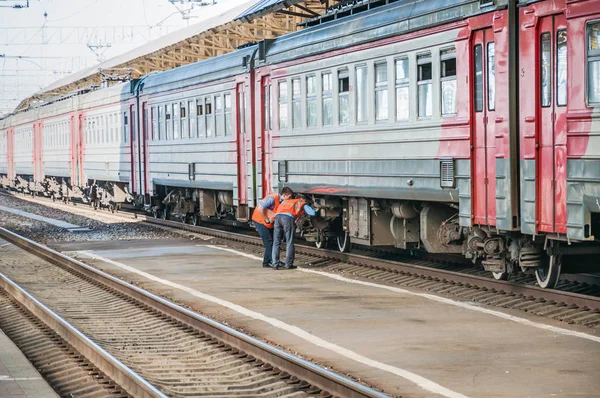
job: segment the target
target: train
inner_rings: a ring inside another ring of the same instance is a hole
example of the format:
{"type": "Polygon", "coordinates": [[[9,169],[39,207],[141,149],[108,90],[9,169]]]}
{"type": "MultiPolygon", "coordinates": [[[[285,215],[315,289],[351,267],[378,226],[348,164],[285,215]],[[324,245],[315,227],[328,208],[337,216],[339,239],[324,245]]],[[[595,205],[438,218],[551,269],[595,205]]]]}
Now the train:
{"type": "Polygon", "coordinates": [[[307,21],[303,30],[248,45],[228,54],[107,87],[91,87],[12,114],[0,120],[0,184],[5,188],[66,200],[80,199],[96,206],[114,210],[126,203],[156,216],[197,224],[208,218],[248,222],[260,198],[285,186],[310,197],[319,215],[298,223],[302,235],[318,247],[334,246],[344,253],[353,245],[390,246],[411,251],[464,256],[502,280],[517,272],[533,272],[542,289],[557,286],[566,256],[585,259],[600,253],[597,234],[600,229],[600,0],[428,0],[369,1],[357,0],[340,4],[323,16],[307,21]]]}

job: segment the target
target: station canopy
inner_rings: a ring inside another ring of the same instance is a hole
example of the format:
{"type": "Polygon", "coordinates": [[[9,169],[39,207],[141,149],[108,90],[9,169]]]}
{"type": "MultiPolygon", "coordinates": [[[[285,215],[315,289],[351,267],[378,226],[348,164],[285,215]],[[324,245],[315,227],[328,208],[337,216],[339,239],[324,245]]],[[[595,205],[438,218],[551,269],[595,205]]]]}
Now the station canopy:
{"type": "MultiPolygon", "coordinates": [[[[251,0],[228,9],[213,17],[164,36],[139,47],[133,50],[72,74],[55,82],[21,102],[15,111],[23,110],[34,104],[44,103],[84,89],[130,78],[138,78],[149,73],[170,69],[217,56],[236,50],[240,47],[293,32],[308,26],[307,21],[317,21],[334,8],[347,3],[354,4],[359,0],[344,1],[334,0],[251,0]]],[[[222,3],[212,7],[219,7],[228,3],[222,3]]]]}

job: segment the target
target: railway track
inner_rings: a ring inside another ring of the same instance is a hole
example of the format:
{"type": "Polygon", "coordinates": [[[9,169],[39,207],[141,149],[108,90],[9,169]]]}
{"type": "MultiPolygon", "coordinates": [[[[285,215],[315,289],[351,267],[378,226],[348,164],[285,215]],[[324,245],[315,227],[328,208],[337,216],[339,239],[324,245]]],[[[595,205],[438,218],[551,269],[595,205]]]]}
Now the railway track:
{"type": "Polygon", "coordinates": [[[111,377],[132,396],[171,396],[175,397],[196,396],[227,397],[239,396],[290,397],[326,397],[331,396],[354,397],[385,397],[383,394],[181,307],[5,229],[0,227],[0,236],[20,248],[41,258],[43,262],[26,262],[9,270],[10,276],[0,274],[0,286],[11,295],[0,295],[0,300],[19,301],[15,306],[23,306],[30,310],[56,333],[73,345],[71,334],[88,337],[95,350],[77,347],[92,364],[111,377]],[[79,335],[74,329],[67,333],[64,326],[49,320],[34,305],[35,301],[42,307],[46,306],[79,330],[79,335]],[[121,373],[114,371],[115,367],[130,371],[129,379],[125,379],[121,373]],[[112,366],[103,362],[103,357],[116,359],[112,366]],[[28,293],[11,281],[9,277],[27,289],[28,293]],[[98,358],[99,351],[106,354],[98,358]]]}
{"type": "MultiPolygon", "coordinates": [[[[366,251],[362,253],[342,253],[306,245],[296,245],[297,264],[327,272],[340,273],[381,283],[423,289],[433,292],[487,305],[510,309],[514,309],[573,324],[578,324],[589,327],[600,328],[600,286],[584,282],[566,280],[561,282],[556,289],[542,289],[534,285],[536,279],[529,275],[522,275],[511,281],[499,281],[487,276],[472,267],[460,266],[451,262],[442,262],[404,256],[401,261],[389,259],[396,253],[381,251],[366,251]]],[[[176,221],[160,219],[134,212],[119,212],[116,217],[132,218],[158,226],[206,235],[221,239],[227,244],[242,251],[262,255],[262,242],[259,237],[229,230],[205,226],[196,226],[176,221]]],[[[69,205],[59,205],[61,209],[69,210],[69,205]]]]}

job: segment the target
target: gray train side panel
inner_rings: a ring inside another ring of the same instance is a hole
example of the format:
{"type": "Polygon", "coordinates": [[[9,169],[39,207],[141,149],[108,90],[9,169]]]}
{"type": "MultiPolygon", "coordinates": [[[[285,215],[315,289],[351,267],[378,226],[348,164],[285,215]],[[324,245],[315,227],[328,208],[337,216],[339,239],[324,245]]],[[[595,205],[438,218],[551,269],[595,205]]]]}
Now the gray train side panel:
{"type": "Polygon", "coordinates": [[[536,234],[537,205],[536,162],[535,160],[520,160],[521,195],[521,231],[526,234],[532,235],[536,234]]]}
{"type": "Polygon", "coordinates": [[[600,231],[591,231],[591,213],[600,213],[600,159],[569,159],[567,162],[567,236],[572,239],[585,240],[592,238],[594,232],[600,235],[600,231]]]}
{"type": "MultiPolygon", "coordinates": [[[[470,197],[460,198],[458,189],[464,189],[468,193],[470,189],[470,180],[469,176],[470,164],[469,159],[459,159],[455,161],[457,172],[456,176],[457,189],[440,188],[440,161],[435,159],[405,159],[383,160],[364,160],[356,159],[335,161],[319,160],[290,160],[286,162],[287,174],[280,179],[278,173],[278,162],[274,162],[273,166],[274,174],[274,186],[288,186],[297,191],[315,194],[405,200],[432,201],[460,203],[470,208],[470,197]]],[[[470,209],[463,216],[470,221],[470,209]]]]}

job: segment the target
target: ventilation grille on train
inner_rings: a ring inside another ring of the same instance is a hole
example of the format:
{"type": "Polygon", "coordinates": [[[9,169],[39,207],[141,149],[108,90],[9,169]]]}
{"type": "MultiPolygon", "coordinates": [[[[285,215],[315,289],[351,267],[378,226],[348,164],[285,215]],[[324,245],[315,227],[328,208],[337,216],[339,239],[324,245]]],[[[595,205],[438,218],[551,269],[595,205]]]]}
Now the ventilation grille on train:
{"type": "Polygon", "coordinates": [[[440,186],[443,188],[454,188],[455,186],[454,160],[450,159],[451,160],[440,160],[440,186]]]}

